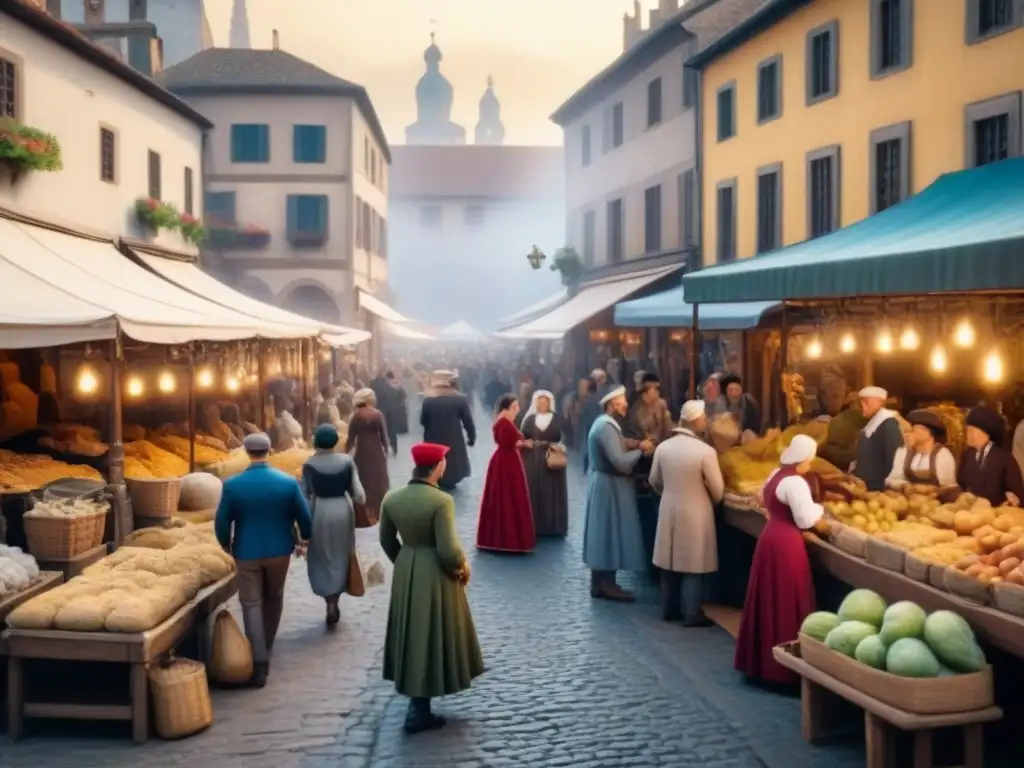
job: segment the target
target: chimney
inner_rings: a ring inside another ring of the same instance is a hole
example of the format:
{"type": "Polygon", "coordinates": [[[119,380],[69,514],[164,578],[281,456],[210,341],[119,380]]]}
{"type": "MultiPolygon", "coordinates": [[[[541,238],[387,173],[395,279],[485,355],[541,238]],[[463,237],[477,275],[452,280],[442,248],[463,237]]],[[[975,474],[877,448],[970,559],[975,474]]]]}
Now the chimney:
{"type": "Polygon", "coordinates": [[[272,32],[272,50],[276,51],[280,50],[279,39],[279,32],[275,28],[272,32]]]}

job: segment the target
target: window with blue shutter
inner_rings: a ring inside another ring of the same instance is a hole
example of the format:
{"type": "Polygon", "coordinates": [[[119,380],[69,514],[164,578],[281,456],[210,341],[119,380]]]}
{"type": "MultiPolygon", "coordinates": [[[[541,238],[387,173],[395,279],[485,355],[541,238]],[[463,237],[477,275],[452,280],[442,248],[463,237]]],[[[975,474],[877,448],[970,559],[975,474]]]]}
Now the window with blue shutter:
{"type": "Polygon", "coordinates": [[[233,163],[268,163],[270,159],[270,137],[269,126],[265,124],[232,124],[231,129],[231,155],[233,163]]]}
{"type": "Polygon", "coordinates": [[[326,127],[322,125],[295,125],[293,133],[293,159],[295,163],[324,163],[326,159],[326,127]]]}
{"type": "Polygon", "coordinates": [[[219,192],[207,192],[204,203],[204,213],[207,224],[211,227],[234,227],[236,223],[236,193],[232,191],[223,191],[219,192]]]}
{"type": "Polygon", "coordinates": [[[328,198],[324,195],[290,195],[287,199],[287,223],[290,243],[295,246],[301,247],[322,246],[327,240],[328,198]]]}

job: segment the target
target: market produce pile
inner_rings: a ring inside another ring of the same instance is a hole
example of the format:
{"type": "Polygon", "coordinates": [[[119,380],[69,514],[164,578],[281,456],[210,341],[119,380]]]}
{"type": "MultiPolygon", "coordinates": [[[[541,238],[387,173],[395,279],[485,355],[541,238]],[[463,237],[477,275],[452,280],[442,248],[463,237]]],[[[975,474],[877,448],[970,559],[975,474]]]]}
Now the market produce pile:
{"type": "Polygon", "coordinates": [[[8,546],[0,544],[0,599],[7,595],[24,590],[37,580],[40,575],[40,570],[34,557],[24,552],[18,547],[8,546]]]}
{"type": "Polygon", "coordinates": [[[19,606],[6,619],[10,627],[26,629],[52,629],[78,631],[143,632],[156,626],[172,615],[205,587],[230,575],[235,567],[234,561],[215,541],[212,525],[186,525],[170,529],[142,529],[126,538],[125,546],[85,569],[80,576],[19,606]]]}
{"type": "MultiPolygon", "coordinates": [[[[292,448],[287,450],[271,453],[268,462],[271,466],[297,478],[301,478],[302,466],[313,454],[313,450],[301,448],[292,448]]],[[[244,449],[237,449],[221,462],[205,467],[207,471],[224,480],[241,473],[250,465],[250,460],[244,449]]]]}
{"type": "MultiPolygon", "coordinates": [[[[809,435],[822,445],[827,437],[828,423],[811,421],[791,426],[784,431],[770,430],[764,436],[729,449],[718,457],[727,490],[742,495],[754,495],[759,492],[773,471],[778,468],[781,454],[797,434],[809,435]]],[[[821,458],[815,458],[810,469],[825,478],[839,478],[844,476],[840,470],[821,458]]]]}
{"type": "Polygon", "coordinates": [[[69,453],[92,457],[103,456],[109,449],[109,445],[100,440],[99,431],[94,428],[78,424],[59,424],[50,428],[48,436],[39,439],[39,445],[63,453],[69,453]]]}
{"type": "Polygon", "coordinates": [[[105,515],[109,512],[110,506],[106,501],[81,498],[69,498],[67,499],[55,499],[35,502],[31,510],[25,513],[24,517],[33,518],[61,518],[80,517],[96,515],[105,515]]]}
{"type": "Polygon", "coordinates": [[[19,454],[0,448],[0,490],[7,492],[27,492],[37,490],[54,481],[63,479],[76,478],[103,481],[102,475],[95,469],[89,466],[69,464],[44,455],[26,454],[19,454]]]}
{"type": "MultiPolygon", "coordinates": [[[[125,444],[125,477],[132,479],[176,478],[184,476],[189,470],[189,439],[163,432],[157,431],[150,434],[150,439],[140,439],[125,444]]],[[[224,444],[214,438],[197,435],[195,446],[195,457],[197,465],[203,466],[218,463],[228,458],[229,454],[224,444]]]]}
{"type": "Polygon", "coordinates": [[[952,611],[941,610],[928,614],[918,605],[907,600],[887,605],[883,598],[871,590],[855,589],[846,596],[836,613],[822,611],[810,614],[803,623],[799,633],[824,643],[833,650],[871,667],[900,677],[931,678],[979,672],[987,666],[986,658],[966,620],[952,611]]]}

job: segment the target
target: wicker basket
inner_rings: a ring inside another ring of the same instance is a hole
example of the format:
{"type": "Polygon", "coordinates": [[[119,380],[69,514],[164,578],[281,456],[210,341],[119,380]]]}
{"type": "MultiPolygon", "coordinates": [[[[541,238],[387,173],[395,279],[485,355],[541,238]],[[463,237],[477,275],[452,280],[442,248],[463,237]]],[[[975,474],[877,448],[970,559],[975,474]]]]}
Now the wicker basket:
{"type": "Polygon", "coordinates": [[[944,583],[947,591],[952,594],[983,606],[991,605],[993,598],[991,584],[984,583],[952,566],[945,568],[944,577],[944,583]]]}
{"type": "Polygon", "coordinates": [[[148,674],[153,703],[154,723],[157,734],[164,739],[176,739],[189,736],[208,728],[213,722],[212,700],[210,696],[205,667],[202,663],[187,659],[175,659],[150,670],[148,674]]]}
{"type": "Polygon", "coordinates": [[[56,517],[34,515],[30,512],[23,516],[24,529],[29,551],[39,561],[63,561],[70,560],[97,547],[103,542],[108,510],[102,509],[93,513],[80,515],[56,517]]]}
{"type": "Polygon", "coordinates": [[[928,583],[931,563],[916,556],[909,551],[905,556],[904,565],[904,574],[908,577],[916,581],[924,583],[928,583]]]}
{"type": "Polygon", "coordinates": [[[995,607],[1004,612],[1024,619],[1024,587],[1006,582],[999,582],[992,585],[992,591],[995,607]]]}
{"type": "Polygon", "coordinates": [[[125,479],[131,499],[134,517],[172,517],[177,511],[181,489],[181,478],[160,478],[158,479],[125,479]]]}
{"type": "Polygon", "coordinates": [[[799,637],[800,655],[805,662],[851,687],[893,707],[916,714],[935,714],[958,713],[982,709],[992,706],[994,699],[992,667],[986,667],[982,672],[935,678],[907,678],[874,669],[834,650],[802,633],[799,637]]]}
{"type": "Polygon", "coordinates": [[[874,537],[869,537],[866,543],[865,552],[865,558],[867,562],[882,568],[900,573],[904,573],[905,565],[906,550],[874,537]]]}
{"type": "Polygon", "coordinates": [[[865,558],[868,535],[860,530],[844,525],[834,536],[834,543],[837,548],[846,553],[861,558],[865,558]]]}

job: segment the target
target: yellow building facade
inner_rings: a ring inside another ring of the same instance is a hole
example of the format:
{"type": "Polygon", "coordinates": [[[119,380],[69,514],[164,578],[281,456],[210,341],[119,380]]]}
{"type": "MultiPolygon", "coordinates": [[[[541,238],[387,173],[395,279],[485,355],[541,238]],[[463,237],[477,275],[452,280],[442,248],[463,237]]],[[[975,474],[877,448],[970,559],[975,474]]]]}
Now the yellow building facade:
{"type": "Polygon", "coordinates": [[[701,70],[701,111],[702,245],[704,265],[748,257],[850,225],[928,186],[941,174],[1024,153],[1022,93],[1024,89],[1024,0],[783,0],[765,13],[759,13],[689,62],[701,70]]]}

